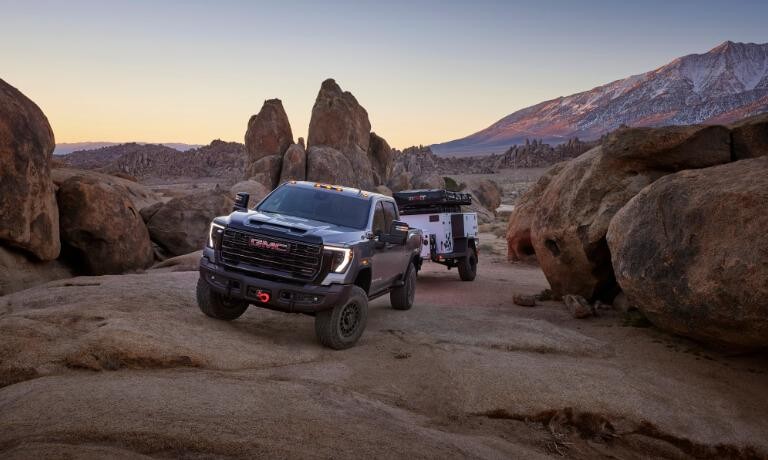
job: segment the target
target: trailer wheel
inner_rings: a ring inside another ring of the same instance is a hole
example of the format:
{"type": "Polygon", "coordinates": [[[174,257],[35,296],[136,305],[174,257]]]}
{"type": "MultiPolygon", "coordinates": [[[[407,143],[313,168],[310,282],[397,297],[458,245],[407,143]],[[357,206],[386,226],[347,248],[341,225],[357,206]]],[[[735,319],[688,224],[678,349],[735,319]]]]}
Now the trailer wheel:
{"type": "Polygon", "coordinates": [[[469,248],[469,254],[461,258],[458,263],[458,268],[460,277],[462,281],[472,281],[476,278],[477,264],[477,254],[476,249],[472,247],[473,248],[469,248]]]}

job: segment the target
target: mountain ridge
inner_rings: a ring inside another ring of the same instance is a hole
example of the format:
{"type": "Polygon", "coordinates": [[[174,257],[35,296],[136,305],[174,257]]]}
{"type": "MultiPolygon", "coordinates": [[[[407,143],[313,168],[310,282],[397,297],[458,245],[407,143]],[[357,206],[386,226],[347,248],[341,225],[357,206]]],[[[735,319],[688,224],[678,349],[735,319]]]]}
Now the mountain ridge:
{"type": "Polygon", "coordinates": [[[637,126],[652,126],[707,123],[728,123],[744,117],[768,111],[768,44],[742,43],[726,41],[705,53],[682,56],[656,69],[598,86],[589,90],[548,100],[522,109],[504,117],[489,127],[463,138],[430,146],[439,155],[467,156],[503,152],[512,145],[519,144],[531,137],[555,144],[575,137],[591,140],[622,125],[637,126]]]}

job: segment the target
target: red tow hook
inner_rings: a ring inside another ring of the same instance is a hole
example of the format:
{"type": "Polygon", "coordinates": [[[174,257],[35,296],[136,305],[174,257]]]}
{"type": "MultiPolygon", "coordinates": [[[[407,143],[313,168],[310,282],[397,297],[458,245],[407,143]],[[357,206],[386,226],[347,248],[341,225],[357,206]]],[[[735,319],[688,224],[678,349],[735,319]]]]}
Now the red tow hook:
{"type": "Polygon", "coordinates": [[[258,291],[257,293],[257,297],[261,303],[268,303],[270,299],[271,298],[269,293],[262,291],[258,291]]]}

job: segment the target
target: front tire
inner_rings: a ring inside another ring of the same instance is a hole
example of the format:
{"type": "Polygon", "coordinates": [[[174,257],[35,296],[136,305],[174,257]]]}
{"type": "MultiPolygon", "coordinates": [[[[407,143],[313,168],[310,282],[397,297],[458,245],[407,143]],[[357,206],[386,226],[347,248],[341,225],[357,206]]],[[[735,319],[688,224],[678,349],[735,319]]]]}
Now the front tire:
{"type": "Polygon", "coordinates": [[[204,314],[210,317],[221,320],[230,321],[239,318],[247,309],[249,305],[246,301],[231,299],[216,292],[211,289],[207,282],[202,279],[198,279],[196,292],[197,296],[197,302],[200,309],[204,314]]]}
{"type": "Polygon", "coordinates": [[[318,312],[315,316],[315,329],[318,340],[323,345],[335,350],[347,349],[355,345],[363,333],[367,322],[368,306],[368,300],[367,295],[363,289],[353,285],[351,294],[347,301],[331,309],[318,312]]]}
{"type": "Polygon", "coordinates": [[[458,264],[458,269],[460,277],[462,281],[472,281],[476,278],[477,264],[477,253],[475,248],[470,248],[469,254],[461,258],[458,264]]]}
{"type": "Polygon", "coordinates": [[[416,270],[413,264],[410,262],[404,277],[404,282],[403,286],[393,289],[390,293],[390,302],[393,309],[400,310],[409,310],[413,305],[415,297],[416,281],[416,270]]]}

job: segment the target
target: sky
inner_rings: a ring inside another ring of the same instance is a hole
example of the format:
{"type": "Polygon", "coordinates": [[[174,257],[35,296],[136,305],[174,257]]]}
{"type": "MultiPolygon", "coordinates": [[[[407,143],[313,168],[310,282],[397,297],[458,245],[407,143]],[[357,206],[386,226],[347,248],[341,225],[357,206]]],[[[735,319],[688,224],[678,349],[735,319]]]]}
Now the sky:
{"type": "Polygon", "coordinates": [[[242,142],[249,116],[258,112],[265,99],[282,99],[296,137],[306,137],[312,106],[323,79],[334,78],[344,90],[352,92],[369,113],[373,130],[398,148],[449,141],[481,130],[509,113],[539,102],[585,90],[627,76],[651,70],[685,54],[705,52],[724,41],[768,43],[768,1],[676,0],[627,2],[552,0],[490,1],[226,1],[72,1],[0,0],[0,78],[22,91],[45,111],[58,142],[105,141],[180,142],[206,144],[215,139],[242,142]]]}

